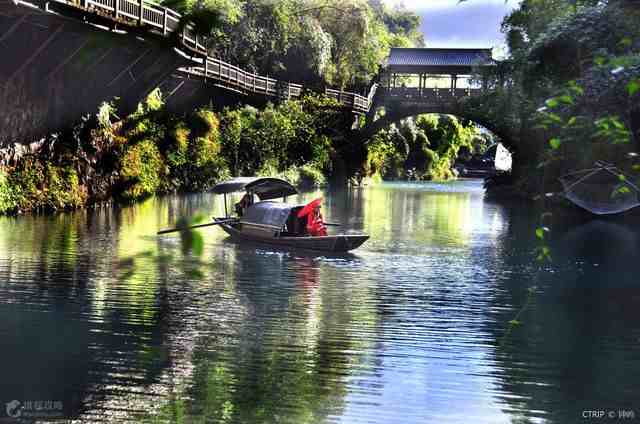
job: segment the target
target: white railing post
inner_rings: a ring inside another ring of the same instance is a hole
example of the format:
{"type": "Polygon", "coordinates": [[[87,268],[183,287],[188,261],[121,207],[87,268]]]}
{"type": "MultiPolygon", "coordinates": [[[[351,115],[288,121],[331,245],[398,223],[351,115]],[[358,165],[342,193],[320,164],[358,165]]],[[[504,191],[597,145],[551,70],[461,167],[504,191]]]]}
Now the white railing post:
{"type": "Polygon", "coordinates": [[[139,17],[138,22],[139,26],[142,26],[143,24],[144,10],[143,0],[139,0],[139,17]]]}
{"type": "Polygon", "coordinates": [[[164,8],[163,9],[163,35],[166,36],[168,32],[168,26],[167,28],[168,22],[168,11],[166,7],[164,8]]]}
{"type": "Polygon", "coordinates": [[[118,17],[119,11],[119,6],[120,0],[115,0],[114,2],[114,6],[115,18],[117,21],[118,17]]]}

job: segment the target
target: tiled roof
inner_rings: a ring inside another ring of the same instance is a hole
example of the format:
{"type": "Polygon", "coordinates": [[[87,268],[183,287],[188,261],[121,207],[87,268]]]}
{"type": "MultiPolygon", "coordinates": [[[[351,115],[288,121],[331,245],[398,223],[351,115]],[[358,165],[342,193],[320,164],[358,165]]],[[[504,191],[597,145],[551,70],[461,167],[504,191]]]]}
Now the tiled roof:
{"type": "Polygon", "coordinates": [[[472,66],[480,64],[491,64],[491,49],[459,49],[453,48],[449,49],[443,48],[392,48],[388,60],[388,65],[405,66],[472,66]]]}

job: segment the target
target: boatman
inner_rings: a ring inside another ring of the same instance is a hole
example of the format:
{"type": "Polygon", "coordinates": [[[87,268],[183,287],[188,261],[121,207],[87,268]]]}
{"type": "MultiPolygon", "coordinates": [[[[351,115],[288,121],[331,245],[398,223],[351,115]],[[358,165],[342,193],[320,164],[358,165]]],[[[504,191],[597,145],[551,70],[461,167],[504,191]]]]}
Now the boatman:
{"type": "Polygon", "coordinates": [[[248,191],[241,199],[238,203],[235,204],[235,209],[238,216],[241,217],[243,216],[245,210],[252,204],[253,198],[252,193],[251,195],[248,191]]]}

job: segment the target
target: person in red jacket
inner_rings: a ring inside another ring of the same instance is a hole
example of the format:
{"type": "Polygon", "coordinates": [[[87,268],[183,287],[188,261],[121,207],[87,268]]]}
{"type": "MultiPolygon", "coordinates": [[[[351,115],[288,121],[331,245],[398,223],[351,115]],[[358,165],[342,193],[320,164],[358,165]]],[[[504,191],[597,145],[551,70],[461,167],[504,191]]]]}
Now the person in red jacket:
{"type": "Polygon", "coordinates": [[[305,228],[307,233],[312,236],[327,236],[326,226],[324,225],[323,218],[320,212],[320,206],[322,199],[319,198],[312,201],[299,211],[298,218],[306,218],[306,224],[305,228]]]}
{"type": "Polygon", "coordinates": [[[320,206],[318,205],[314,207],[314,208],[312,213],[308,216],[306,229],[308,233],[312,236],[327,236],[326,226],[324,224],[323,218],[320,212],[320,206]]]}

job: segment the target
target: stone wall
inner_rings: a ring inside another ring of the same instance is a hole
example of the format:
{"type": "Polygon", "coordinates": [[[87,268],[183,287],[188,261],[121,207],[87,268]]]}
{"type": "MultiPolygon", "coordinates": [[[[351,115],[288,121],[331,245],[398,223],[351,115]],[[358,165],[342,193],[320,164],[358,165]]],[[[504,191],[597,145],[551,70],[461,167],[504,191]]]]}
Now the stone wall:
{"type": "Polygon", "coordinates": [[[84,115],[96,113],[100,102],[114,100],[120,111],[126,113],[134,108],[140,99],[170,76],[178,67],[187,65],[189,61],[160,39],[144,39],[136,35],[118,33],[52,14],[13,5],[12,2],[0,1],[0,92],[0,149],[15,149],[14,144],[27,145],[38,142],[44,135],[71,125],[84,115]]]}

